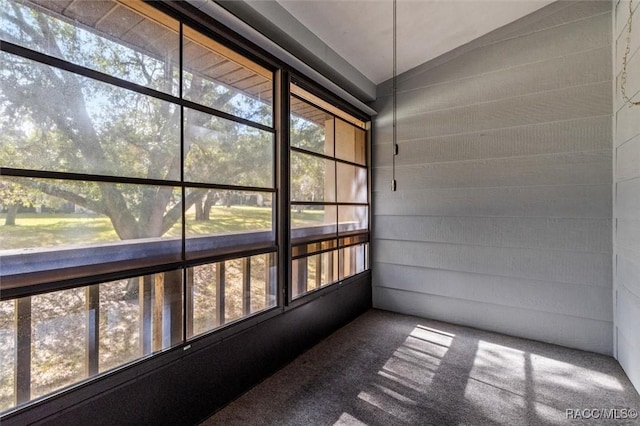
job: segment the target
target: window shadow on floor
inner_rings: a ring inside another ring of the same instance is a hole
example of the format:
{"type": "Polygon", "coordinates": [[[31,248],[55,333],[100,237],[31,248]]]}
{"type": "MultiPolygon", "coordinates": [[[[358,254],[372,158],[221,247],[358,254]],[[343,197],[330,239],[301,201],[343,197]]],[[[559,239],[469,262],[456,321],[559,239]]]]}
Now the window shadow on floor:
{"type": "Polygon", "coordinates": [[[640,398],[616,362],[610,357],[464,327],[376,310],[371,310],[332,335],[210,419],[206,424],[369,425],[422,424],[447,425],[468,424],[497,425],[527,424],[531,425],[567,423],[567,410],[599,408],[604,409],[640,408],[640,398]]]}

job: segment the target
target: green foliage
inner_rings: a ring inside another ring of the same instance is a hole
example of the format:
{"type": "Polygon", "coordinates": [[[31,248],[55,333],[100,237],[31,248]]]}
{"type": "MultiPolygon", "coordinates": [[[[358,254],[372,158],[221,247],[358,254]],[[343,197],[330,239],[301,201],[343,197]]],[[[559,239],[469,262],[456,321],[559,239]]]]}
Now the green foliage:
{"type": "MultiPolygon", "coordinates": [[[[294,200],[317,201],[325,200],[325,193],[326,167],[327,163],[332,167],[331,163],[314,156],[302,154],[292,154],[291,169],[291,196],[294,200]]],[[[317,124],[298,117],[292,116],[291,121],[290,136],[292,145],[312,152],[325,153],[325,128],[317,124]]]]}

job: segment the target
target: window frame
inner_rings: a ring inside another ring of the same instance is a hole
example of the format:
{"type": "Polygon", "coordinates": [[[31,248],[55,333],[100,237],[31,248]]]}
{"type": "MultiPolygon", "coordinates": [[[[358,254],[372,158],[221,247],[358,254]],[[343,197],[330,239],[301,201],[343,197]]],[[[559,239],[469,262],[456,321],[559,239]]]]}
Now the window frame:
{"type": "MultiPolygon", "coordinates": [[[[272,193],[272,222],[273,244],[241,248],[186,260],[183,246],[181,261],[149,264],[134,264],[125,268],[121,262],[96,273],[93,265],[50,270],[14,278],[14,285],[10,288],[4,278],[0,300],[11,300],[21,298],[61,290],[92,286],[112,281],[179,270],[183,278],[182,323],[183,334],[180,342],[164,350],[141,356],[134,360],[41,396],[16,405],[0,414],[0,419],[76,389],[91,387],[99,391],[102,383],[117,380],[119,373],[126,380],[126,371],[151,371],[158,366],[180,359],[183,350],[203,348],[310,301],[328,292],[337,290],[346,278],[291,301],[291,251],[289,221],[291,206],[289,190],[289,162],[290,144],[289,135],[290,83],[293,82],[312,95],[365,123],[366,129],[367,208],[368,218],[367,239],[370,245],[371,203],[371,140],[370,117],[294,70],[287,65],[185,2],[149,2],[145,1],[145,5],[180,22],[180,95],[176,96],[153,89],[76,64],[3,41],[0,50],[102,82],[173,103],[180,108],[188,108],[269,132],[274,135],[273,152],[273,187],[267,188],[198,183],[115,176],[19,169],[0,166],[0,174],[16,177],[84,181],[187,187],[205,187],[224,190],[238,190],[268,192],[272,193]],[[225,47],[267,69],[272,73],[272,125],[268,126],[189,101],[182,98],[183,26],[188,26],[225,47]],[[270,253],[276,254],[276,305],[192,337],[187,337],[186,328],[187,317],[186,276],[187,268],[270,253]]],[[[184,141],[184,133],[181,129],[180,142],[182,148],[184,141]]],[[[337,245],[341,237],[337,235],[335,239],[337,245]]],[[[183,225],[182,243],[185,238],[183,225]]]]}
{"type": "MultiPolygon", "coordinates": [[[[279,143],[276,122],[276,87],[279,68],[273,63],[242,49],[235,49],[232,42],[218,40],[219,36],[209,28],[195,23],[176,12],[167,13],[161,7],[152,9],[179,21],[179,95],[175,95],[163,92],[15,44],[3,41],[0,48],[3,53],[32,61],[36,64],[61,70],[118,88],[168,102],[180,109],[179,156],[184,159],[184,121],[186,108],[271,134],[271,186],[267,187],[195,182],[184,180],[184,160],[181,161],[180,180],[158,179],[114,175],[26,169],[0,166],[0,175],[14,178],[53,179],[70,183],[87,181],[97,183],[149,185],[156,187],[172,187],[181,190],[183,202],[187,188],[256,192],[272,194],[270,242],[254,244],[250,241],[190,258],[185,250],[186,241],[184,204],[182,210],[181,237],[177,237],[183,247],[177,259],[133,259],[125,261],[74,264],[70,257],[61,260],[63,268],[53,260],[50,267],[25,273],[14,266],[15,273],[2,277],[1,301],[13,301],[16,311],[34,296],[75,289],[88,290],[113,281],[157,275],[178,274],[181,278],[181,334],[174,343],[175,335],[171,335],[172,342],[167,347],[144,354],[101,373],[89,365],[84,378],[37,397],[25,396],[24,390],[18,387],[26,384],[28,393],[31,387],[22,374],[14,384],[15,404],[1,413],[0,417],[26,409],[38,402],[137,365],[166,351],[178,350],[214,334],[218,339],[227,334],[249,326],[259,317],[265,320],[275,315],[282,305],[276,278],[275,304],[224,323],[216,328],[197,335],[190,335],[187,331],[188,316],[187,275],[189,269],[202,264],[218,264],[233,260],[250,259],[254,256],[280,257],[277,233],[279,219],[278,206],[282,200],[275,177],[280,173],[277,157],[279,143]],[[264,68],[270,71],[272,100],[270,126],[203,105],[183,98],[183,29],[187,25],[200,33],[264,68]]],[[[30,256],[43,258],[66,246],[58,246],[30,256]]],[[[19,339],[19,328],[24,326],[16,325],[16,346],[19,339]]],[[[14,361],[17,375],[20,355],[14,361]]],[[[124,244],[137,242],[133,240],[120,240],[124,244]]],[[[25,254],[15,254],[15,259],[24,258],[25,254]]],[[[99,251],[106,247],[101,244],[96,246],[99,251]]],[[[83,248],[69,248],[81,253],[83,248]]],[[[2,261],[10,260],[6,255],[2,261]]],[[[31,325],[31,314],[27,323],[31,325]]],[[[213,239],[217,236],[203,236],[213,239]]]]}
{"type": "Polygon", "coordinates": [[[338,290],[344,281],[359,274],[353,274],[346,277],[342,277],[342,250],[364,244],[365,248],[365,267],[362,272],[369,270],[371,265],[370,252],[371,238],[370,234],[371,218],[371,130],[370,119],[349,105],[323,92],[312,82],[300,75],[292,74],[289,84],[288,98],[287,123],[287,130],[291,125],[291,97],[320,110],[334,118],[333,135],[333,155],[327,155],[291,145],[291,137],[287,139],[288,157],[289,162],[293,153],[300,153],[331,161],[335,164],[334,179],[335,200],[331,202],[325,201],[312,202],[308,201],[293,201],[289,196],[287,213],[290,218],[292,210],[296,206],[320,205],[327,206],[335,206],[336,212],[336,233],[305,237],[295,240],[292,234],[294,229],[293,224],[289,222],[289,262],[286,295],[286,308],[294,308],[300,305],[307,303],[328,292],[338,290]],[[338,252],[337,280],[324,285],[293,296],[294,292],[293,261],[331,252],[338,252]],[[365,131],[365,165],[338,158],[336,154],[336,127],[334,123],[339,120],[365,131]],[[360,168],[366,170],[367,189],[366,194],[366,202],[338,202],[338,178],[337,174],[338,164],[343,164],[360,168]],[[365,207],[367,211],[367,228],[362,230],[340,231],[339,214],[339,206],[348,206],[365,207]],[[293,254],[294,248],[324,241],[335,241],[335,247],[311,253],[293,254]],[[340,244],[343,239],[351,236],[364,237],[364,242],[344,245],[340,244]]]}

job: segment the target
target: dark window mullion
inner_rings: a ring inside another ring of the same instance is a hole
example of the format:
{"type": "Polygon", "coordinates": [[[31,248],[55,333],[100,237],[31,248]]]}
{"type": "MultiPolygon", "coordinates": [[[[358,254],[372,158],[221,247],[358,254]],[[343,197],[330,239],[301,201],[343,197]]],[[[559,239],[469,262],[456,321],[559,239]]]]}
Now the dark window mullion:
{"type": "Polygon", "coordinates": [[[280,249],[278,253],[278,305],[284,307],[291,303],[292,286],[291,233],[291,203],[290,188],[291,174],[290,117],[290,76],[287,70],[281,69],[276,75],[277,83],[273,95],[276,117],[279,155],[277,157],[278,175],[277,173],[279,193],[277,209],[278,219],[277,223],[278,229],[277,242],[280,249]]]}
{"type": "Polygon", "coordinates": [[[119,176],[89,174],[69,172],[65,172],[49,171],[0,167],[0,175],[7,176],[30,178],[48,179],[74,181],[93,182],[101,182],[144,185],[167,186],[180,186],[182,181],[143,178],[119,176]]]}
{"type": "Polygon", "coordinates": [[[271,133],[275,133],[274,128],[269,126],[246,119],[209,107],[184,99],[175,102],[181,104],[186,107],[221,118],[241,124],[271,133]]]}
{"type": "Polygon", "coordinates": [[[299,201],[291,201],[291,205],[311,206],[312,205],[317,206],[321,206],[325,205],[330,206],[355,206],[368,207],[370,204],[363,202],[340,202],[318,201],[299,201]]]}
{"type": "Polygon", "coordinates": [[[291,146],[291,151],[324,159],[333,161],[344,164],[366,169],[368,167],[360,163],[353,162],[334,157],[329,155],[316,152],[297,147],[291,146]]]}
{"type": "Polygon", "coordinates": [[[106,175],[84,174],[69,172],[58,172],[0,167],[0,175],[17,177],[61,180],[91,182],[100,182],[143,185],[166,186],[180,187],[184,184],[185,187],[204,188],[223,190],[251,192],[261,192],[276,193],[276,188],[263,187],[243,186],[211,183],[193,182],[185,182],[181,180],[167,180],[143,178],[116,176],[106,175]]]}
{"type": "MultiPolygon", "coordinates": [[[[339,222],[340,204],[337,204],[335,214],[336,215],[335,220],[336,228],[335,232],[335,236],[337,244],[336,250],[338,251],[338,276],[336,277],[339,282],[340,278],[341,264],[340,258],[339,241],[339,222]]],[[[339,202],[338,195],[338,165],[334,157],[334,190],[335,198],[336,202],[339,202]]],[[[335,157],[337,151],[337,133],[336,118],[334,115],[333,128],[333,152],[335,157]]]]}
{"type": "Polygon", "coordinates": [[[244,186],[221,184],[209,183],[193,182],[187,181],[183,183],[186,187],[210,189],[225,190],[233,191],[254,192],[261,192],[276,193],[277,191],[275,188],[244,186]]]}
{"type": "MultiPolygon", "coordinates": [[[[180,168],[181,194],[181,258],[184,263],[186,259],[186,190],[184,173],[185,151],[184,138],[185,132],[184,124],[185,117],[184,110],[184,106],[180,104],[180,168]]],[[[192,309],[189,309],[189,296],[188,289],[190,289],[192,283],[188,281],[194,277],[186,271],[190,268],[182,267],[182,290],[183,294],[182,301],[182,342],[186,341],[189,332],[193,324],[192,318],[188,318],[192,313],[192,309]]],[[[184,60],[184,50],[183,29],[184,25],[181,21],[179,27],[179,69],[178,86],[179,98],[183,100],[184,60]]]]}
{"type": "Polygon", "coordinates": [[[250,256],[257,256],[272,253],[277,253],[278,246],[272,245],[267,247],[258,248],[251,250],[247,250],[231,253],[191,259],[187,260],[183,264],[185,268],[220,262],[228,260],[232,260],[250,256]]]}

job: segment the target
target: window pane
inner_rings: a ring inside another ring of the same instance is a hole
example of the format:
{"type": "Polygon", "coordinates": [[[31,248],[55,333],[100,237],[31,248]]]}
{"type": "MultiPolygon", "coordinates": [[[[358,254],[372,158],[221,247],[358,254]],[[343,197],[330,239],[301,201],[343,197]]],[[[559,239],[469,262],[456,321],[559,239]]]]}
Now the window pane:
{"type": "Polygon", "coordinates": [[[196,31],[184,26],[183,57],[184,68],[183,95],[185,99],[250,120],[270,126],[272,125],[273,73],[244,57],[196,31]]]}
{"type": "Polygon", "coordinates": [[[194,110],[185,109],[185,181],[271,188],[274,184],[273,174],[274,154],[274,134],[194,110]]]}
{"type": "Polygon", "coordinates": [[[135,259],[174,261],[180,259],[181,245],[179,238],[181,234],[181,204],[180,192],[171,187],[161,187],[140,185],[2,177],[0,179],[0,204],[3,208],[0,218],[5,223],[15,223],[15,226],[0,226],[0,254],[3,258],[2,275],[12,275],[45,270],[123,261],[135,259]],[[135,242],[122,240],[140,240],[135,242]]]}
{"type": "Polygon", "coordinates": [[[16,342],[15,337],[16,333],[15,308],[15,300],[0,301],[0,412],[10,408],[14,406],[15,394],[15,358],[16,342]]]}
{"type": "Polygon", "coordinates": [[[291,97],[291,121],[290,136],[291,146],[330,156],[334,156],[334,123],[335,121],[333,116],[295,97],[291,97]]]}
{"type": "Polygon", "coordinates": [[[338,249],[332,251],[292,260],[292,298],[294,299],[306,293],[338,281],[338,249]]]}
{"type": "Polygon", "coordinates": [[[216,263],[196,266],[188,269],[187,276],[189,280],[187,284],[189,299],[191,306],[189,315],[193,318],[192,330],[188,330],[188,337],[195,336],[276,305],[277,301],[276,279],[276,263],[275,252],[254,256],[234,259],[216,263]]]}
{"type": "Polygon", "coordinates": [[[213,329],[220,325],[221,321],[217,309],[219,301],[218,299],[219,289],[219,272],[217,263],[213,263],[189,268],[187,272],[188,286],[191,289],[187,296],[191,298],[192,312],[190,313],[193,323],[192,330],[188,331],[187,337],[192,337],[213,329]]]}
{"type": "Polygon", "coordinates": [[[179,43],[178,22],[138,0],[123,2],[106,0],[94,1],[56,1],[44,0],[17,2],[10,0],[0,0],[0,16],[5,40],[43,53],[151,88],[176,95],[178,94],[178,62],[179,43]]]}
{"type": "Polygon", "coordinates": [[[277,292],[276,257],[275,253],[268,253],[268,254],[252,256],[250,259],[251,277],[251,293],[250,308],[251,314],[277,305],[277,292]]]}
{"type": "Polygon", "coordinates": [[[0,302],[0,360],[0,397],[2,411],[15,405],[16,386],[21,386],[24,381],[16,385],[15,372],[21,370],[28,384],[16,391],[33,399],[87,379],[91,376],[127,363],[146,355],[176,345],[182,341],[182,269],[156,274],[37,295],[14,300],[0,302]],[[23,350],[15,351],[19,343],[23,350]]]}
{"type": "Polygon", "coordinates": [[[332,251],[321,254],[321,264],[320,269],[322,277],[322,286],[327,285],[337,281],[338,279],[338,250],[332,251]]]}
{"type": "MultiPolygon", "coordinates": [[[[293,295],[298,295],[359,273],[367,269],[367,254],[368,242],[314,255],[305,256],[306,251],[313,253],[316,248],[321,248],[316,244],[298,245],[293,250],[294,256],[303,256],[292,261],[293,295]]],[[[360,237],[341,238],[341,244],[353,241],[366,240],[366,236],[360,237]]]]}
{"type": "Polygon", "coordinates": [[[341,266],[340,271],[340,280],[362,272],[368,268],[367,259],[368,244],[366,243],[340,249],[340,262],[341,266]]]}
{"type": "Polygon", "coordinates": [[[99,310],[99,368],[100,372],[113,368],[140,357],[182,343],[182,269],[131,278],[127,280],[99,284],[100,301],[99,310]]]}
{"type": "Polygon", "coordinates": [[[352,206],[340,205],[338,209],[339,232],[344,232],[356,230],[366,230],[368,227],[368,208],[365,206],[352,206]]]}
{"type": "Polygon", "coordinates": [[[54,292],[31,297],[32,344],[31,373],[31,399],[35,398],[82,380],[86,377],[85,365],[86,349],[86,320],[84,287],[54,292]]]}
{"type": "Polygon", "coordinates": [[[357,167],[342,163],[337,163],[337,202],[343,202],[366,203],[368,194],[367,185],[367,169],[362,167],[357,167]]]}
{"type": "Polygon", "coordinates": [[[244,298],[243,287],[244,274],[243,267],[243,259],[234,259],[225,262],[225,280],[224,293],[225,323],[233,321],[242,317],[243,315],[243,302],[244,298]]]}
{"type": "Polygon", "coordinates": [[[292,260],[292,267],[291,271],[292,275],[292,300],[308,292],[307,286],[308,280],[308,257],[302,257],[304,258],[296,259],[292,260]]]}
{"type": "Polygon", "coordinates": [[[292,207],[291,216],[291,237],[293,241],[313,237],[320,237],[337,233],[337,210],[336,206],[322,205],[317,205],[307,206],[297,205],[292,207]]]}
{"type": "Polygon", "coordinates": [[[365,165],[366,161],[366,146],[365,131],[339,119],[336,122],[336,157],[348,161],[360,164],[365,165]]]}
{"type": "Polygon", "coordinates": [[[41,170],[146,178],[179,180],[180,139],[179,110],[175,105],[91,79],[82,77],[0,51],[0,163],[6,167],[41,170]]]}
{"type": "Polygon", "coordinates": [[[318,107],[323,109],[333,116],[338,117],[347,122],[352,123],[364,129],[366,123],[350,114],[342,110],[331,103],[309,92],[301,87],[294,81],[290,85],[290,92],[298,98],[318,107]]]}
{"type": "Polygon", "coordinates": [[[99,284],[99,368],[100,372],[114,368],[139,358],[142,352],[142,345],[140,332],[141,326],[139,295],[141,278],[137,277],[129,279],[99,284]]]}
{"type": "Polygon", "coordinates": [[[291,201],[326,201],[331,202],[335,201],[335,162],[331,160],[327,160],[313,155],[295,152],[291,152],[291,201]]]}
{"type": "Polygon", "coordinates": [[[231,191],[197,188],[187,188],[186,239],[187,257],[216,254],[222,250],[227,250],[249,246],[254,249],[256,245],[270,246],[274,244],[275,238],[273,223],[274,214],[273,205],[273,193],[231,191]]]}
{"type": "Polygon", "coordinates": [[[307,257],[307,283],[306,287],[307,291],[310,291],[321,287],[321,279],[322,277],[318,270],[318,262],[321,255],[316,255],[307,257]]]}

